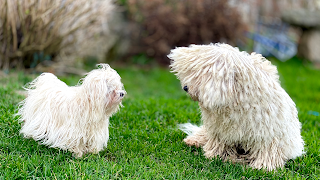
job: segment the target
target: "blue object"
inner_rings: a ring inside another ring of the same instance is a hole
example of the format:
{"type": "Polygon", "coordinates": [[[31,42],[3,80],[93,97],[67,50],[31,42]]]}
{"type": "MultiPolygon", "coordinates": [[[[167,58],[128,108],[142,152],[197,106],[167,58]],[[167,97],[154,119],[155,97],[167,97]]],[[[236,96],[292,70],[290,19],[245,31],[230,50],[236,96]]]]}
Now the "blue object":
{"type": "Polygon", "coordinates": [[[291,40],[287,34],[287,26],[284,24],[279,25],[269,24],[264,24],[258,21],[257,32],[253,33],[254,32],[247,32],[246,35],[248,38],[253,39],[254,43],[254,47],[253,51],[254,51],[263,55],[264,56],[269,56],[271,55],[282,61],[285,61],[293,57],[297,52],[297,46],[295,42],[291,40]]]}
{"type": "Polygon", "coordinates": [[[313,111],[309,111],[308,114],[316,116],[319,116],[319,112],[313,111]]]}

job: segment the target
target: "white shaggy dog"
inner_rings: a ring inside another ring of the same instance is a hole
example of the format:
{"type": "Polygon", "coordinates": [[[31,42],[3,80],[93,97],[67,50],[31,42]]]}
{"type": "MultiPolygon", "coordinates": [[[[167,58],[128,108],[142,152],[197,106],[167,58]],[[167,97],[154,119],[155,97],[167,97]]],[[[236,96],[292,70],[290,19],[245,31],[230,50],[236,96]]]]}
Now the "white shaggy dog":
{"type": "Polygon", "coordinates": [[[188,145],[202,146],[206,157],[210,158],[218,156],[224,160],[230,160],[234,162],[243,162],[248,163],[251,167],[259,169],[264,168],[268,170],[272,170],[278,167],[282,167],[288,159],[296,158],[304,153],[304,143],[300,134],[301,125],[298,119],[297,110],[294,103],[286,92],[280,85],[276,67],[259,54],[253,53],[240,52],[238,49],[226,44],[212,44],[208,45],[192,45],[189,47],[182,47],[172,50],[168,57],[172,60],[170,65],[171,69],[177,76],[180,81],[183,88],[190,95],[193,100],[198,101],[201,111],[203,124],[200,128],[189,123],[180,125],[180,129],[189,134],[183,141],[188,145]]]}
{"type": "Polygon", "coordinates": [[[21,132],[25,137],[33,139],[51,147],[56,147],[73,152],[76,156],[80,157],[85,153],[89,152],[96,153],[103,149],[107,144],[109,136],[108,125],[109,127],[109,118],[118,110],[123,98],[126,93],[121,82],[120,77],[117,72],[106,64],[99,64],[98,68],[88,73],[81,83],[73,87],[68,86],[54,75],[50,73],[43,73],[24,88],[29,92],[27,98],[19,104],[19,109],[17,115],[21,115],[19,121],[23,122],[21,132]]]}

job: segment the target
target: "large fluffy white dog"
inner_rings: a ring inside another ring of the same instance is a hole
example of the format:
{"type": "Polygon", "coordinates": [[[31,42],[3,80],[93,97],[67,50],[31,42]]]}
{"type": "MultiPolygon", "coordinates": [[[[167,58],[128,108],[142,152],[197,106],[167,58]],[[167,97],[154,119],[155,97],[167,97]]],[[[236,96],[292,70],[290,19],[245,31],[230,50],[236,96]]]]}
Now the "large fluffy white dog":
{"type": "Polygon", "coordinates": [[[126,92],[125,92],[118,73],[106,64],[99,64],[98,68],[88,73],[77,86],[71,87],[68,86],[54,75],[50,73],[43,73],[24,88],[29,92],[27,98],[19,104],[19,110],[17,115],[20,115],[20,121],[23,122],[21,132],[26,138],[32,138],[52,147],[56,147],[74,152],[76,156],[80,157],[85,153],[89,152],[96,153],[106,147],[109,137],[109,133],[108,129],[109,123],[109,117],[113,115],[118,110],[122,100],[126,92]]]}
{"type": "Polygon", "coordinates": [[[202,146],[206,157],[210,158],[218,156],[224,160],[230,160],[234,162],[243,162],[248,163],[251,167],[259,169],[264,168],[268,170],[272,170],[278,167],[282,167],[288,159],[295,158],[303,154],[304,147],[304,143],[300,134],[301,126],[297,114],[297,110],[293,101],[280,85],[276,67],[259,54],[253,53],[240,52],[238,49],[226,44],[212,44],[208,45],[192,45],[189,47],[182,47],[172,50],[168,57],[172,59],[170,67],[177,76],[180,81],[183,88],[190,95],[193,100],[198,101],[201,111],[203,124],[200,128],[189,123],[180,125],[180,128],[189,135],[183,141],[188,145],[202,146]]]}

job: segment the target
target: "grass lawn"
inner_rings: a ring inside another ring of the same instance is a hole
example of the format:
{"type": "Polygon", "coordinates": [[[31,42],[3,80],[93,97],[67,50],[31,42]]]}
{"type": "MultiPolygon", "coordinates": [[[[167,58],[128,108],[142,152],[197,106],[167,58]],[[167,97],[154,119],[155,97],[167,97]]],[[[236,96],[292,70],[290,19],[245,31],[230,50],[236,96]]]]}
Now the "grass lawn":
{"type": "MultiPolygon", "coordinates": [[[[320,72],[302,64],[299,60],[293,59],[284,63],[273,60],[273,64],[277,65],[280,74],[282,85],[295,102],[299,111],[299,118],[302,124],[302,135],[305,141],[306,154],[298,159],[288,161],[284,168],[271,172],[266,172],[262,170],[255,170],[241,165],[224,162],[218,159],[206,159],[201,148],[187,147],[182,141],[186,135],[176,128],[176,124],[188,122],[200,124],[200,115],[197,103],[192,101],[181,88],[178,79],[166,69],[141,70],[133,68],[117,68],[128,94],[123,102],[124,107],[110,119],[110,138],[107,148],[98,154],[88,154],[80,159],[74,158],[70,152],[63,151],[40,145],[32,139],[25,139],[19,134],[20,126],[13,114],[17,103],[22,100],[23,96],[18,94],[16,90],[21,90],[22,85],[32,80],[34,76],[26,76],[22,73],[14,73],[0,80],[0,179],[33,179],[37,178],[62,179],[320,179],[320,173],[320,79],[320,72]]],[[[69,85],[75,85],[80,77],[59,77],[69,85]]]]}

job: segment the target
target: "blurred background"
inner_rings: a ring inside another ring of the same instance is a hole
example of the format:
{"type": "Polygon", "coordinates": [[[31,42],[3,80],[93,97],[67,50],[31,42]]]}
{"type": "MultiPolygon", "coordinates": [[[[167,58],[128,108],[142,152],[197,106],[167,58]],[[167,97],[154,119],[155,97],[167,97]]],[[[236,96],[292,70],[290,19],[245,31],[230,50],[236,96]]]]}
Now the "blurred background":
{"type": "Polygon", "coordinates": [[[320,61],[320,0],[189,0],[54,0],[0,0],[0,76],[8,74],[12,70],[22,70],[28,72],[51,72],[57,75],[67,75],[71,74],[80,75],[91,69],[98,63],[108,63],[112,66],[140,66],[145,69],[156,66],[167,67],[170,62],[167,56],[172,48],[194,44],[205,44],[221,42],[227,43],[249,52],[255,51],[267,57],[272,57],[281,61],[286,61],[296,56],[303,61],[311,62],[315,67],[319,67],[320,61]]]}

